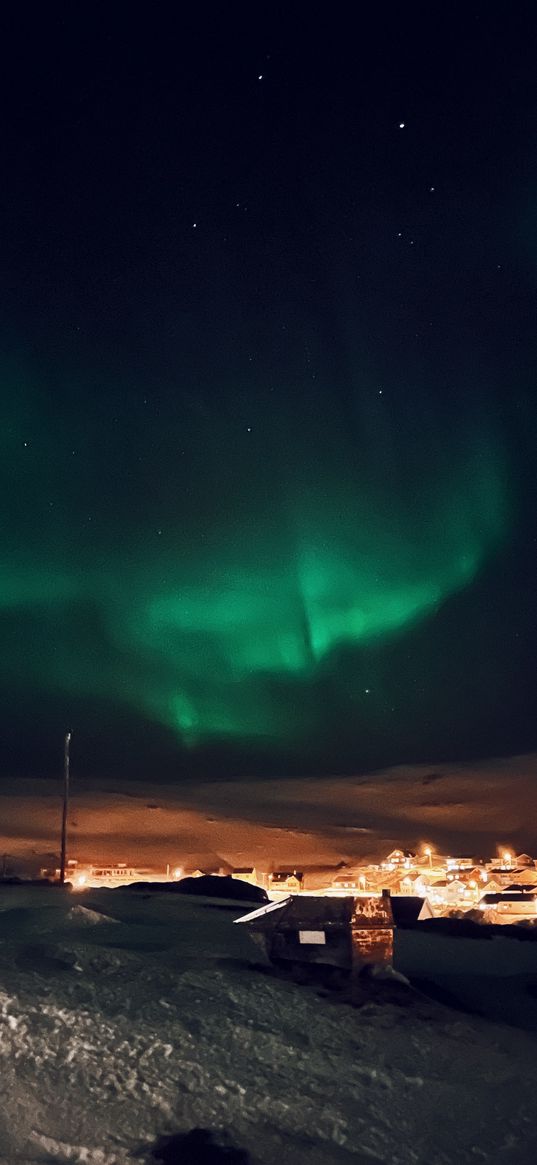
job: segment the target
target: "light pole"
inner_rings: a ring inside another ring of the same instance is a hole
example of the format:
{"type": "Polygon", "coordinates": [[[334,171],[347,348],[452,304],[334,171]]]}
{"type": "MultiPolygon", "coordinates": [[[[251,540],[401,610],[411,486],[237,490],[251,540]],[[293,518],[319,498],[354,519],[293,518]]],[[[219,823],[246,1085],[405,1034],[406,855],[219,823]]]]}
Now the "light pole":
{"type": "Polygon", "coordinates": [[[65,886],[66,862],[67,828],[69,793],[70,761],[70,750],[71,732],[67,732],[64,741],[64,783],[61,836],[60,884],[65,886]]]}

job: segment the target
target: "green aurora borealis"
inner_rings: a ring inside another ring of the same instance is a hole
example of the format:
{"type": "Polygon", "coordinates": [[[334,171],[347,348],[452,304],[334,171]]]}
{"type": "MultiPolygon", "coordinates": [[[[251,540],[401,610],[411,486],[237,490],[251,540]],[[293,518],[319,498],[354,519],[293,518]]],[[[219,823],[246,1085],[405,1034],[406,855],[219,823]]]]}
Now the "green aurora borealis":
{"type": "Polygon", "coordinates": [[[204,776],[352,773],[369,766],[521,752],[537,745],[534,667],[537,644],[535,321],[534,191],[528,175],[537,172],[528,102],[536,114],[532,42],[489,11],[483,22],[418,5],[415,10],[364,11],[359,45],[334,22],[262,5],[244,16],[216,12],[209,38],[203,17],[122,20],[111,12],[106,37],[98,15],[74,10],[60,22],[38,14],[30,31],[14,17],[1,83],[4,105],[0,364],[2,497],[0,645],[4,746],[0,769],[5,775],[56,772],[63,733],[72,728],[78,772],[171,779],[204,776]]]}
{"type": "Polygon", "coordinates": [[[419,437],[410,454],[383,394],[374,400],[381,436],[354,460],[352,434],[344,441],[318,391],[316,417],[294,441],[293,463],[283,487],[276,426],[235,432],[235,421],[212,419],[205,472],[191,462],[199,420],[180,410],[166,443],[184,437],[176,463],[162,459],[162,432],[158,418],[152,427],[142,400],[125,436],[120,401],[110,404],[111,422],[92,407],[87,408],[85,432],[72,433],[77,417],[45,410],[46,396],[19,388],[4,447],[4,491],[16,501],[5,517],[4,537],[10,548],[2,578],[2,610],[23,625],[23,651],[11,664],[18,678],[68,699],[109,701],[173,731],[179,743],[192,747],[214,740],[239,744],[260,739],[278,749],[298,750],[323,727],[322,706],[329,688],[355,703],[356,724],[368,718],[371,705],[390,717],[375,676],[375,660],[420,623],[430,621],[450,597],[468,587],[502,543],[509,521],[505,460],[499,447],[472,432],[436,433],[425,417],[414,420],[419,437]],[[127,442],[145,447],[143,471],[127,473],[115,451],[127,442]],[[218,489],[218,510],[200,523],[208,491],[218,489]],[[95,483],[93,459],[105,440],[103,478],[95,483]],[[351,656],[354,666],[341,669],[341,660],[351,656]]]}

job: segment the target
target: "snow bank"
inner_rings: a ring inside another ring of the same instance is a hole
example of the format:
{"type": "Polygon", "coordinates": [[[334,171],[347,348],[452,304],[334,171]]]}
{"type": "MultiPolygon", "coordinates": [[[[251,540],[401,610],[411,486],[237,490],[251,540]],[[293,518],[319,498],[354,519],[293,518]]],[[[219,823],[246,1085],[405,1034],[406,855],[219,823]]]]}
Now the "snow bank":
{"type": "MultiPolygon", "coordinates": [[[[225,932],[234,953],[232,915],[177,898],[152,925],[165,944],[159,952],[125,945],[137,923],[117,928],[116,946],[106,926],[81,926],[72,942],[62,929],[48,937],[64,967],[44,973],[20,959],[28,947],[27,935],[0,938],[0,1149],[9,1165],[66,1161],[99,1165],[141,1165],[158,1136],[195,1127],[227,1129],[233,1142],[250,1153],[253,1165],[415,1165],[527,1165],[537,1159],[537,1134],[533,1117],[535,1040],[524,1033],[464,1017],[418,997],[407,1007],[369,1003],[359,1010],[277,978],[234,957],[221,958],[225,932]],[[192,955],[195,927],[201,950],[210,952],[214,937],[214,957],[192,955]]],[[[114,914],[135,910],[132,897],[123,909],[119,895],[114,914]]]]}
{"type": "Polygon", "coordinates": [[[118,920],[102,913],[77,904],[70,909],[67,913],[67,921],[82,926],[91,926],[110,923],[117,924],[118,920]]]}

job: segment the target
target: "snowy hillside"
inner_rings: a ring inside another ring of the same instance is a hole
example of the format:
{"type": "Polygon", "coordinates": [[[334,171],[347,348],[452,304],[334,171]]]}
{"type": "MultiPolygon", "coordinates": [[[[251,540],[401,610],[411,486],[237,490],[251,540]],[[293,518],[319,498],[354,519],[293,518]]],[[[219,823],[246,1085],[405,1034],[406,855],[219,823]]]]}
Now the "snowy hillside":
{"type": "MultiPolygon", "coordinates": [[[[194,781],[163,785],[152,782],[150,805],[142,783],[96,779],[76,788],[76,851],[71,855],[82,861],[114,863],[118,860],[154,865],[163,871],[166,862],[186,868],[216,868],[223,859],[235,866],[254,864],[260,868],[335,865],[342,859],[379,859],[397,846],[412,848],[427,842],[442,852],[492,854],[500,846],[532,852],[537,804],[537,754],[460,764],[403,765],[380,772],[343,777],[269,779],[262,781],[194,781]]],[[[20,778],[0,789],[0,852],[7,851],[13,870],[33,875],[40,865],[52,865],[58,841],[58,782],[53,780],[20,778]]]]}
{"type": "Polygon", "coordinates": [[[81,897],[48,890],[3,890],[0,901],[0,1155],[1,1164],[86,1162],[90,1165],[126,1165],[151,1161],[150,1148],[160,1135],[194,1128],[226,1129],[232,1142],[248,1152],[253,1165],[462,1165],[479,1162],[525,1165],[537,1159],[534,1074],[536,1043],[534,1035],[455,1012],[416,995],[403,1004],[370,1001],[359,1009],[251,966],[260,958],[244,928],[231,925],[240,910],[168,895],[134,896],[121,891],[102,891],[81,897]]]}

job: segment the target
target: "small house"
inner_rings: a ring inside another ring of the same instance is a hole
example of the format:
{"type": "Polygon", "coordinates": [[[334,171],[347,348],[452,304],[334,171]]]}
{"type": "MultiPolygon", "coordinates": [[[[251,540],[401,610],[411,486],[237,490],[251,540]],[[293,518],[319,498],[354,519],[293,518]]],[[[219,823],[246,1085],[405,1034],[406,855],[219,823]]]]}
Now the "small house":
{"type": "Polygon", "coordinates": [[[247,882],[253,885],[257,885],[257,872],[255,867],[238,867],[233,869],[231,876],[235,879],[247,882]]]}
{"type": "Polygon", "coordinates": [[[502,883],[498,880],[494,878],[490,878],[484,883],[482,888],[484,892],[495,893],[501,892],[505,888],[502,883]]]}
{"type": "Polygon", "coordinates": [[[341,872],[332,880],[331,889],[339,893],[354,893],[364,891],[366,887],[366,878],[364,874],[347,870],[341,872]]]}
{"type": "Polygon", "coordinates": [[[279,871],[275,872],[270,875],[270,888],[276,890],[292,893],[298,893],[303,889],[304,873],[293,869],[293,871],[279,871]]]}
{"type": "Polygon", "coordinates": [[[417,862],[417,854],[411,851],[398,849],[394,849],[386,858],[385,864],[392,867],[396,867],[409,868],[417,862]]]}
{"type": "Polygon", "coordinates": [[[404,877],[400,879],[400,891],[405,894],[410,895],[423,896],[428,892],[430,883],[420,871],[409,871],[404,877]]]}
{"type": "Polygon", "coordinates": [[[512,890],[497,894],[487,893],[480,900],[478,905],[480,910],[484,912],[484,917],[487,922],[500,924],[513,923],[525,921],[529,922],[537,920],[537,891],[525,890],[520,891],[512,890]]]}
{"type": "Polygon", "coordinates": [[[385,966],[391,964],[393,957],[393,917],[389,895],[333,898],[312,896],[289,897],[281,902],[273,902],[234,921],[250,928],[253,938],[275,965],[299,965],[311,963],[331,966],[353,973],[370,966],[385,966]]]}
{"type": "Polygon", "coordinates": [[[457,873],[464,871],[469,871],[475,868],[477,863],[475,857],[471,855],[463,856],[448,857],[446,860],[446,867],[450,872],[457,873]]]}

